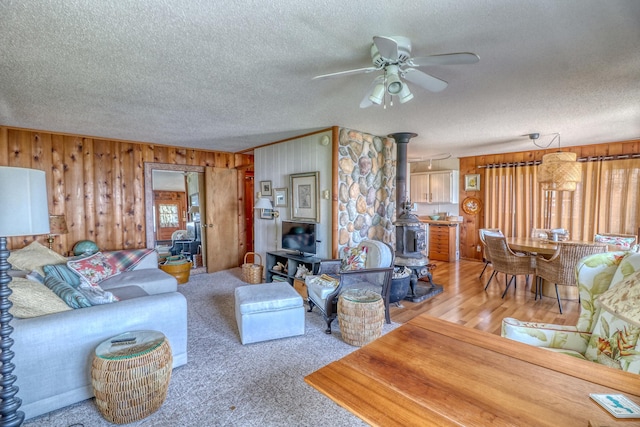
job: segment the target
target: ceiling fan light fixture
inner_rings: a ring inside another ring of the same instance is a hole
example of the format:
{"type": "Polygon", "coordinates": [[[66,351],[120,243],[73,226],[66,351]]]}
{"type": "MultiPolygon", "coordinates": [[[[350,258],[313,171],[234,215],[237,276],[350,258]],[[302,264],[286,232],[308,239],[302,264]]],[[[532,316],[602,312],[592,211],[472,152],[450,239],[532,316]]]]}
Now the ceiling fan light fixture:
{"type": "Polygon", "coordinates": [[[410,100],[414,97],[412,93],[410,91],[407,85],[403,85],[402,89],[398,95],[400,103],[404,103],[410,100]]]}
{"type": "Polygon", "coordinates": [[[473,53],[465,52],[432,55],[425,57],[411,57],[412,46],[409,38],[401,36],[374,36],[370,48],[371,66],[315,76],[313,79],[320,79],[382,71],[382,75],[375,79],[370,85],[360,102],[360,108],[367,108],[374,104],[386,106],[387,100],[386,92],[390,95],[388,102],[390,106],[393,105],[393,95],[398,96],[401,104],[411,100],[413,96],[407,87],[407,82],[432,92],[440,92],[448,86],[447,82],[417,69],[422,66],[439,65],[473,64],[479,61],[479,57],[473,53]],[[380,80],[382,80],[382,88],[380,88],[380,80]]]}
{"type": "Polygon", "coordinates": [[[382,103],[384,96],[385,87],[383,82],[378,82],[375,86],[370,96],[369,95],[369,100],[373,103],[379,105],[382,103]]]}
{"type": "Polygon", "coordinates": [[[398,95],[402,90],[404,86],[401,81],[392,81],[387,87],[387,91],[392,95],[398,95]]]}
{"type": "Polygon", "coordinates": [[[385,70],[386,77],[387,83],[387,92],[392,95],[398,95],[403,89],[404,85],[400,79],[398,74],[399,70],[397,65],[389,65],[385,70]]]}

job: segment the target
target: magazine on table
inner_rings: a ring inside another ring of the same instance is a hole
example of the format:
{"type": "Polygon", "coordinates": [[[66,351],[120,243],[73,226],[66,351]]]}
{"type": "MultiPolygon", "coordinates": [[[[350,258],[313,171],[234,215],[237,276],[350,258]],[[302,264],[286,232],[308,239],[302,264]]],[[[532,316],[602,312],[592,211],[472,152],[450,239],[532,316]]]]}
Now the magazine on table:
{"type": "Polygon", "coordinates": [[[621,394],[597,394],[593,393],[589,396],[601,406],[617,418],[640,418],[640,406],[621,394]]]}

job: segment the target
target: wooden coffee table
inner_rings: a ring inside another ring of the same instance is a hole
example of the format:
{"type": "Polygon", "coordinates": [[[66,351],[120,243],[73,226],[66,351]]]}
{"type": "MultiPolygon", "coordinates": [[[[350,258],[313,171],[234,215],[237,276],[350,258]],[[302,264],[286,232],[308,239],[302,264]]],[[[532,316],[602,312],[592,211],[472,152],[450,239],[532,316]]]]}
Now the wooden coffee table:
{"type": "Polygon", "coordinates": [[[366,346],[326,366],[306,377],[305,381],[371,425],[381,426],[435,425],[442,426],[478,425],[513,426],[587,426],[590,421],[595,425],[640,425],[640,420],[617,420],[590,399],[589,393],[608,393],[623,394],[640,405],[640,379],[637,375],[521,343],[425,315],[421,315],[366,346]]]}

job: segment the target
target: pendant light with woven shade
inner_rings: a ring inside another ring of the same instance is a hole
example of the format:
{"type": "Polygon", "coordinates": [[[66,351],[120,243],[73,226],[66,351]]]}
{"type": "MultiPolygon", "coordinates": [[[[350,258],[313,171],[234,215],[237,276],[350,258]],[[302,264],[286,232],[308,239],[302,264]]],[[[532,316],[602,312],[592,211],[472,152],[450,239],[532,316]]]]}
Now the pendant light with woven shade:
{"type": "MultiPolygon", "coordinates": [[[[557,132],[547,147],[551,145],[557,137],[559,151],[554,153],[545,154],[542,159],[542,163],[538,166],[538,172],[537,181],[541,184],[541,188],[546,191],[576,191],[577,183],[581,182],[582,176],[582,167],[577,161],[577,157],[576,153],[560,151],[560,134],[557,132]]],[[[529,134],[529,138],[533,140],[535,145],[541,148],[535,141],[539,136],[539,134],[529,134]]]]}

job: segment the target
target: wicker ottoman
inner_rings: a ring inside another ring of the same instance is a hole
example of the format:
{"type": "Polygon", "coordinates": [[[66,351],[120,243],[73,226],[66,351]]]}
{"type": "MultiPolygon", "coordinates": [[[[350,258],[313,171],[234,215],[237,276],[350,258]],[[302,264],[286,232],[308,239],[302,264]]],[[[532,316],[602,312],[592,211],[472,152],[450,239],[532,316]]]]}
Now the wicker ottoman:
{"type": "Polygon", "coordinates": [[[380,337],[382,333],[383,324],[385,320],[385,312],[384,303],[380,294],[370,290],[350,289],[340,294],[337,307],[338,314],[337,315],[340,329],[343,340],[351,345],[358,346],[362,346],[380,337]]]}
{"type": "Polygon", "coordinates": [[[134,331],[120,335],[105,341],[97,347],[92,365],[91,377],[97,406],[104,418],[113,423],[120,424],[130,423],[142,419],[159,409],[165,399],[172,370],[172,352],[168,341],[162,333],[155,331],[134,331]]]}
{"type": "Polygon", "coordinates": [[[305,312],[302,298],[292,286],[284,281],[278,283],[272,283],[241,286],[235,289],[235,314],[242,344],[246,344],[305,334],[305,312]]]}

